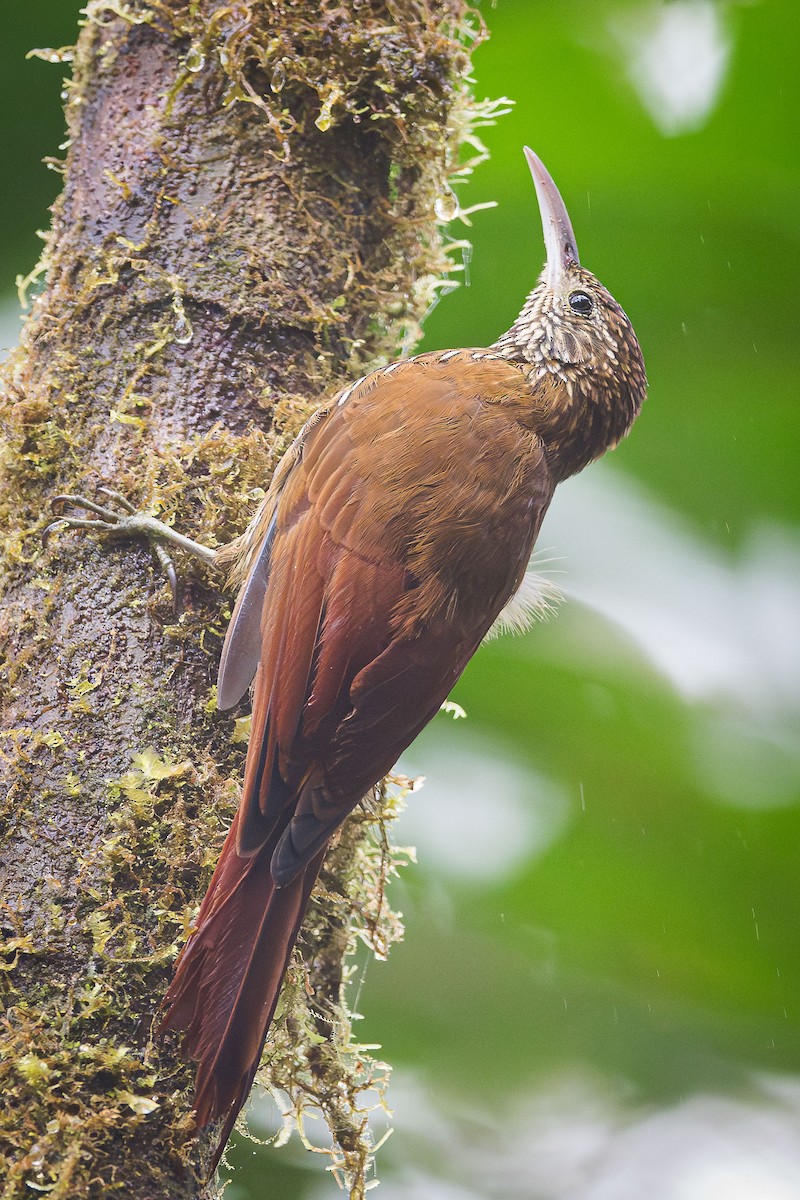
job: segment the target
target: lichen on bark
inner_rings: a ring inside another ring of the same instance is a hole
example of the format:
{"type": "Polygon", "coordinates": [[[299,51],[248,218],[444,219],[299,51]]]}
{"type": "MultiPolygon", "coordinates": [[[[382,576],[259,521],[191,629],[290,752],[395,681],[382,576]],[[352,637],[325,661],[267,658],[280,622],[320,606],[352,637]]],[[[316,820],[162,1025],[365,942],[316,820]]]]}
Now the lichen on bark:
{"type": "MultiPolygon", "coordinates": [[[[461,152],[482,112],[469,98],[469,51],[482,34],[479,20],[465,0],[276,0],[89,2],[65,96],[70,145],[42,264],[44,284],[4,373],[0,425],[2,552],[0,786],[4,1018],[0,1034],[2,1200],[45,1190],[52,1198],[214,1196],[203,1176],[214,1134],[194,1138],[189,1112],[192,1070],[153,1034],[158,1006],[236,803],[243,757],[243,710],[225,717],[214,708],[213,679],[230,600],[218,578],[186,566],[180,617],[146,546],[124,547],[71,535],[40,543],[54,494],[110,486],[201,540],[221,544],[241,532],[284,449],[308,414],[333,388],[412,343],[450,260],[439,217],[452,215],[450,181],[466,169],[461,152]]],[[[267,1084],[285,1089],[293,1109],[321,1106],[333,1131],[337,1169],[353,1196],[362,1193],[372,1151],[358,1096],[378,1068],[348,1050],[349,1028],[342,992],[346,957],[358,935],[383,954],[400,931],[382,891],[397,862],[384,833],[397,801],[385,791],[369,811],[352,817],[316,892],[266,1064],[267,1084]]]]}

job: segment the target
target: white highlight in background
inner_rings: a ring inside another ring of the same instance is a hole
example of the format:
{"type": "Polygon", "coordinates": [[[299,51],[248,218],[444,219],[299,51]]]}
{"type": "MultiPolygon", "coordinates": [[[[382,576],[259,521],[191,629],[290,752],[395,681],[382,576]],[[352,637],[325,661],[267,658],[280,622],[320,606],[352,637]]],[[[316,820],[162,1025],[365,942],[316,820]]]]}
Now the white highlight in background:
{"type": "Polygon", "coordinates": [[[727,72],[733,42],[725,25],[723,6],[710,0],[673,0],[669,3],[647,3],[636,9],[626,9],[615,16],[610,23],[611,33],[622,52],[628,75],[643,105],[661,132],[669,136],[695,131],[704,124],[715,106],[727,72]]]}
{"type": "Polygon", "coordinates": [[[547,850],[565,828],[569,815],[569,803],[562,788],[532,770],[528,764],[515,761],[513,749],[469,728],[469,720],[456,722],[442,713],[405,754],[398,767],[409,778],[424,774],[427,785],[414,797],[394,828],[393,841],[417,846],[421,865],[432,873],[441,872],[483,882],[507,876],[547,850]]]}

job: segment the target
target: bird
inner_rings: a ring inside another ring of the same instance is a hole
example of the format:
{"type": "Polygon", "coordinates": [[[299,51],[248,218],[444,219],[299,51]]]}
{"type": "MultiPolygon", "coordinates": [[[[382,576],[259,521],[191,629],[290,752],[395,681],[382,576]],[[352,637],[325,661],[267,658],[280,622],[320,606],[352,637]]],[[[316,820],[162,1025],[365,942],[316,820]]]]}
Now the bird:
{"type": "Polygon", "coordinates": [[[546,254],[545,267],[512,326],[489,347],[425,352],[373,370],[319,407],[282,459],[258,511],[243,535],[216,554],[155,521],[80,502],[103,519],[61,522],[175,542],[207,559],[229,564],[238,595],[222,650],[217,692],[220,710],[233,707],[252,689],[252,723],[239,807],[164,1001],[162,1029],[180,1032],[184,1055],[196,1063],[194,1111],[197,1128],[220,1124],[213,1171],[251,1089],[302,920],[328,845],[345,818],[385,775],[439,708],[502,612],[526,607],[525,572],[555,487],[615,446],[629,430],[647,394],[646,372],[638,340],[624,310],[580,260],[567,208],[539,156],[524,147],[541,214],[546,254]]]}

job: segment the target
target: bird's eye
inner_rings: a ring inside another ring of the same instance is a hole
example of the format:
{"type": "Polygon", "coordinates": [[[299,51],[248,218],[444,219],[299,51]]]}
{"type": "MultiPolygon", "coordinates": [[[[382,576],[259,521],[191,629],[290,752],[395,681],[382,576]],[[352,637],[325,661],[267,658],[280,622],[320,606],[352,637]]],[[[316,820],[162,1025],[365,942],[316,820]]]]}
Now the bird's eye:
{"type": "Polygon", "coordinates": [[[582,316],[589,316],[593,310],[594,303],[590,295],[584,291],[578,290],[571,293],[568,298],[569,304],[573,311],[582,316]]]}

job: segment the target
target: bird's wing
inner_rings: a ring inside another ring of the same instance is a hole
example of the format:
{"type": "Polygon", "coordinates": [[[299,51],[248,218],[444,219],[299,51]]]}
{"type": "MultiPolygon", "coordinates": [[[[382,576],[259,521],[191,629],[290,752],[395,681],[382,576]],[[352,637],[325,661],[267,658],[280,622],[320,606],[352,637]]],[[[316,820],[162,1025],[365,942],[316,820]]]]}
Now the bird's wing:
{"type": "Polygon", "coordinates": [[[302,455],[307,440],[328,415],[332,408],[328,405],[317,410],[303,427],[292,445],[282,459],[263,502],[245,534],[225,550],[222,559],[233,559],[232,583],[241,583],[221,654],[217,683],[217,705],[222,710],[229,709],[241,700],[254,678],[261,655],[261,620],[269,577],[276,524],[276,510],[286,481],[302,455]]]}
{"type": "Polygon", "coordinates": [[[519,582],[553,488],[536,434],[509,417],[503,400],[528,388],[520,372],[503,360],[471,364],[467,384],[456,364],[431,355],[414,363],[375,373],[337,405],[307,440],[278,501],[261,628],[261,658],[254,688],[253,719],[239,831],[239,853],[255,853],[279,823],[292,819],[273,862],[275,877],[287,882],[318,850],[344,816],[383,774],[440,706],[503,604],[519,582]]]}

